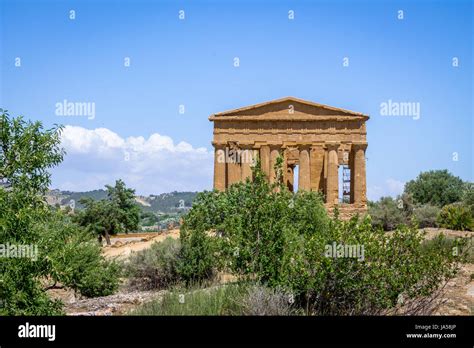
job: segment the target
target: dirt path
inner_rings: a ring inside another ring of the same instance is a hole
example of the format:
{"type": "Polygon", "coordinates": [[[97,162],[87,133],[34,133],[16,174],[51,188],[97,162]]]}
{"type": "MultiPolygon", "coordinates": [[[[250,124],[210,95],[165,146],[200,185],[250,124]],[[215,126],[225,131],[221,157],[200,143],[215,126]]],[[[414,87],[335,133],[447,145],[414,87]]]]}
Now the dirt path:
{"type": "Polygon", "coordinates": [[[123,293],[119,293],[109,296],[86,299],[79,300],[75,302],[66,304],[65,309],[66,313],[71,316],[96,316],[119,315],[124,315],[134,308],[152,300],[160,298],[165,292],[165,290],[159,291],[138,291],[123,293]]]}
{"type": "Polygon", "coordinates": [[[121,235],[117,237],[113,237],[111,240],[112,244],[111,246],[107,246],[103,248],[103,253],[105,257],[110,258],[125,258],[129,256],[133,251],[138,251],[149,248],[152,244],[156,242],[160,242],[164,240],[168,237],[175,238],[179,238],[179,229],[175,229],[160,234],[154,233],[142,233],[138,236],[130,235],[121,235]]]}
{"type": "Polygon", "coordinates": [[[447,237],[463,237],[474,236],[474,233],[469,231],[459,231],[446,229],[438,228],[426,228],[422,229],[426,234],[425,239],[429,240],[432,239],[441,234],[443,234],[447,237]]]}

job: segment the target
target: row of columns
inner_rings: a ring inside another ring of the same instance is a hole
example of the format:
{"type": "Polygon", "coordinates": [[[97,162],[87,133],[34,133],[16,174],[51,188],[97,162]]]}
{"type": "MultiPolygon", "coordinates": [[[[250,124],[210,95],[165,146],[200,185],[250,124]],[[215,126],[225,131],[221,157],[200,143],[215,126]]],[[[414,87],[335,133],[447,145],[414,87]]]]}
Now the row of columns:
{"type": "MultiPolygon", "coordinates": [[[[339,159],[338,151],[340,144],[335,142],[327,142],[323,144],[298,146],[299,154],[298,158],[299,170],[298,185],[301,190],[325,191],[327,204],[338,204],[339,194],[339,181],[338,177],[339,159]]],[[[245,160],[235,162],[222,157],[222,152],[227,153],[225,146],[215,145],[214,178],[214,187],[219,190],[224,190],[232,184],[251,178],[252,172],[251,166],[258,150],[245,146],[240,148],[246,155],[245,160]]],[[[349,164],[351,171],[351,203],[366,205],[366,182],[365,151],[368,144],[362,143],[353,143],[349,158],[349,164]]],[[[261,145],[259,151],[260,160],[262,169],[268,177],[271,184],[275,181],[276,175],[274,168],[277,159],[280,154],[281,147],[272,145],[261,145]]],[[[285,175],[292,175],[292,171],[287,171],[286,155],[284,157],[283,170],[285,175]]]]}

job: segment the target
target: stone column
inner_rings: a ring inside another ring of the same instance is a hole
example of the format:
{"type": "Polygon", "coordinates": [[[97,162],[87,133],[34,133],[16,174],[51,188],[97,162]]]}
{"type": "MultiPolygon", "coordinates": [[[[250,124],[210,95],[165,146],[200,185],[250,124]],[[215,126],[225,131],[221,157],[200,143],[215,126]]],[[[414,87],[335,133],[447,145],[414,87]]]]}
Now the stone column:
{"type": "Polygon", "coordinates": [[[288,155],[287,149],[282,149],[282,153],[283,161],[282,165],[283,181],[283,182],[286,186],[288,182],[288,163],[287,159],[288,155]]]}
{"type": "Polygon", "coordinates": [[[354,154],[353,147],[351,147],[351,150],[349,156],[350,177],[350,202],[351,204],[354,203],[354,180],[355,182],[354,175],[355,171],[354,170],[354,154]]]}
{"type": "Polygon", "coordinates": [[[254,153],[252,148],[249,146],[244,146],[242,147],[241,158],[241,180],[244,181],[248,178],[252,181],[252,173],[253,157],[254,153]]]}
{"type": "Polygon", "coordinates": [[[310,152],[308,146],[301,146],[299,153],[299,169],[298,186],[298,190],[304,190],[308,191],[311,189],[310,170],[310,152]]]}
{"type": "Polygon", "coordinates": [[[279,153],[280,147],[276,146],[271,146],[270,149],[270,166],[269,173],[270,173],[269,177],[269,181],[270,183],[274,183],[276,180],[276,176],[275,167],[274,169],[278,156],[279,158],[280,152],[279,153]]]}
{"type": "Polygon", "coordinates": [[[324,173],[323,174],[324,166],[324,162],[325,152],[322,144],[319,144],[311,146],[310,157],[310,173],[311,191],[323,191],[324,173]]]}
{"type": "Polygon", "coordinates": [[[214,188],[220,191],[224,191],[226,188],[226,161],[225,150],[224,146],[220,145],[215,145],[215,149],[214,172],[214,188]]]}
{"type": "Polygon", "coordinates": [[[333,143],[329,142],[327,143],[328,161],[327,175],[326,192],[326,203],[331,205],[338,204],[338,194],[339,196],[338,187],[338,152],[337,152],[339,145],[338,143],[333,143]]]}
{"type": "Polygon", "coordinates": [[[233,147],[228,151],[229,155],[227,159],[227,187],[228,187],[233,184],[237,183],[241,181],[241,168],[240,157],[239,152],[237,147],[233,147]]]}
{"type": "Polygon", "coordinates": [[[352,186],[354,187],[354,192],[353,196],[354,200],[354,204],[365,206],[367,205],[366,190],[366,173],[365,152],[368,145],[364,143],[359,144],[353,144],[352,146],[354,166],[354,181],[352,186]]]}
{"type": "Polygon", "coordinates": [[[260,162],[262,171],[266,174],[267,178],[269,177],[270,173],[270,147],[267,145],[262,145],[260,148],[260,162]]]}

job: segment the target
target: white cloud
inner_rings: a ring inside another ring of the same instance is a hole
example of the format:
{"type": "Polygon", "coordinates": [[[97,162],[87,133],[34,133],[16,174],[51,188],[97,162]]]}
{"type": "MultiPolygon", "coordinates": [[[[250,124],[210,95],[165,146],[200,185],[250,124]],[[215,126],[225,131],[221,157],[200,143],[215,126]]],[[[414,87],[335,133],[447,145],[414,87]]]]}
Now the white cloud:
{"type": "Polygon", "coordinates": [[[387,188],[388,188],[388,192],[390,192],[390,195],[398,195],[402,193],[403,192],[405,183],[391,178],[390,178],[386,180],[387,188]]]}
{"type": "Polygon", "coordinates": [[[385,181],[383,186],[369,186],[367,190],[367,196],[369,200],[376,201],[384,196],[390,196],[395,197],[403,192],[405,183],[395,179],[390,178],[385,181]]]}
{"type": "Polygon", "coordinates": [[[65,126],[62,135],[62,145],[65,149],[67,154],[63,163],[53,171],[53,187],[65,190],[80,191],[103,188],[104,184],[112,184],[117,178],[122,178],[128,186],[136,189],[138,194],[145,194],[190,190],[194,191],[212,188],[212,178],[213,154],[205,148],[194,148],[191,144],[184,142],[174,143],[172,138],[155,133],[147,139],[142,136],[123,138],[114,132],[105,128],[99,128],[91,130],[76,126],[65,126]]]}

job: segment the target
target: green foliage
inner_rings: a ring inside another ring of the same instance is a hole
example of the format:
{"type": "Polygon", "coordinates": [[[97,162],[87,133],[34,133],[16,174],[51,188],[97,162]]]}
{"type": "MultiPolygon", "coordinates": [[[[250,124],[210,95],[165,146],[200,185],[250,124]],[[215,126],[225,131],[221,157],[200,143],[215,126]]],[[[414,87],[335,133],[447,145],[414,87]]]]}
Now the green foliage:
{"type": "Polygon", "coordinates": [[[200,283],[204,281],[212,279],[215,275],[216,265],[216,241],[211,237],[207,235],[205,231],[199,230],[193,231],[193,233],[189,233],[185,230],[181,229],[180,234],[181,246],[180,261],[178,267],[178,272],[180,276],[187,284],[196,283],[200,283]]]}
{"type": "Polygon", "coordinates": [[[388,231],[393,230],[399,226],[407,223],[407,213],[402,202],[395,200],[391,197],[383,197],[377,202],[369,202],[368,208],[368,212],[372,220],[371,220],[373,225],[378,228],[382,228],[383,230],[388,231]]]}
{"type": "MultiPolygon", "coordinates": [[[[215,255],[214,260],[221,260],[213,266],[294,295],[296,305],[305,310],[307,314],[332,315],[363,314],[383,314],[394,310],[400,297],[415,301],[431,296],[442,282],[453,277],[462,258],[438,246],[428,250],[422,248],[423,235],[414,228],[400,226],[391,233],[385,233],[382,229],[374,228],[370,217],[361,220],[357,217],[345,222],[328,218],[320,196],[311,192],[299,192],[295,194],[287,191],[279,179],[274,185],[268,185],[258,163],[253,172],[253,180],[233,185],[225,192],[205,192],[197,198],[190,213],[186,216],[182,230],[187,239],[195,235],[206,240],[206,244],[213,246],[205,255],[215,255]],[[328,256],[327,249],[334,245],[356,247],[362,255],[341,257],[328,256]]],[[[392,199],[386,198],[386,204],[391,210],[399,211],[401,223],[406,217],[411,207],[404,205],[399,208],[392,199]]],[[[399,223],[390,221],[385,226],[394,228],[399,223]]],[[[426,310],[424,306],[409,307],[426,310]]],[[[462,249],[463,241],[456,241],[462,249]]],[[[196,255],[189,260],[198,260],[196,255]]],[[[408,195],[401,199],[409,200],[408,195]]]]}
{"type": "Polygon", "coordinates": [[[110,246],[110,236],[122,232],[128,232],[138,228],[140,216],[140,210],[134,199],[134,190],[126,188],[125,183],[121,180],[117,180],[114,187],[107,185],[107,199],[97,201],[90,198],[81,199],[80,202],[86,209],[79,211],[75,218],[75,222],[84,227],[88,230],[99,236],[100,241],[103,235],[110,246]]]}
{"type": "Polygon", "coordinates": [[[130,257],[128,262],[124,266],[125,274],[129,279],[131,286],[143,289],[168,288],[179,283],[181,279],[178,270],[181,248],[179,240],[168,237],[163,242],[153,243],[150,248],[133,253],[130,257]]]}
{"type": "MultiPolygon", "coordinates": [[[[6,245],[26,245],[36,247],[41,237],[32,227],[37,223],[46,221],[49,215],[49,210],[43,199],[50,183],[50,175],[47,170],[61,162],[64,153],[60,147],[60,128],[53,128],[45,130],[40,122],[28,122],[20,117],[11,119],[6,110],[0,109],[0,241],[6,245]]],[[[48,261],[43,256],[36,259],[23,257],[15,258],[0,257],[0,314],[15,315],[34,315],[57,314],[61,313],[60,303],[56,301],[51,301],[43,291],[40,279],[47,276],[49,270],[44,264],[48,261]]]]}
{"type": "Polygon", "coordinates": [[[287,262],[288,274],[286,284],[293,284],[293,289],[303,297],[302,301],[307,307],[308,313],[331,315],[364,314],[383,314],[395,308],[400,295],[412,300],[430,296],[442,282],[453,277],[457,269],[457,262],[462,260],[451,253],[439,248],[430,253],[423,252],[421,242],[424,236],[414,228],[401,227],[389,234],[373,228],[369,217],[359,222],[355,218],[348,222],[335,221],[326,235],[315,235],[305,242],[302,253],[290,253],[295,260],[287,262]],[[324,246],[334,242],[340,245],[354,245],[364,247],[364,260],[353,258],[328,258],[321,251],[324,246]]]}
{"type": "Polygon", "coordinates": [[[431,204],[441,207],[461,200],[464,187],[464,182],[460,178],[453,175],[446,170],[434,170],[420,173],[417,178],[406,183],[405,188],[405,193],[412,195],[415,203],[424,204],[431,204]]]}
{"type": "Polygon", "coordinates": [[[433,227],[437,227],[437,217],[439,213],[440,209],[439,207],[428,204],[425,204],[417,206],[413,209],[412,217],[412,221],[416,223],[419,228],[433,227]]]}
{"type": "Polygon", "coordinates": [[[156,215],[154,213],[150,212],[142,212],[140,215],[140,224],[143,226],[151,226],[155,225],[158,221],[158,219],[156,215]]]}
{"type": "Polygon", "coordinates": [[[470,211],[474,219],[474,183],[467,182],[465,186],[465,189],[463,193],[462,200],[463,203],[470,211]]]}
{"type": "Polygon", "coordinates": [[[444,206],[439,213],[437,220],[438,224],[442,227],[455,230],[459,230],[463,231],[468,230],[472,231],[474,227],[474,222],[472,214],[469,208],[462,203],[458,202],[444,206]]]}
{"type": "Polygon", "coordinates": [[[118,281],[116,272],[117,266],[106,262],[100,254],[100,248],[90,237],[80,230],[58,211],[50,208],[46,203],[44,198],[50,183],[50,176],[48,169],[60,163],[64,153],[60,146],[60,128],[44,129],[40,122],[26,122],[21,117],[11,119],[6,111],[0,110],[0,240],[2,245],[27,246],[33,252],[27,257],[0,257],[0,315],[46,315],[63,314],[61,301],[52,301],[44,290],[58,283],[69,286],[87,296],[108,294],[116,288],[118,281]]]}
{"type": "Polygon", "coordinates": [[[194,290],[177,288],[163,295],[163,299],[158,299],[145,304],[130,314],[135,315],[169,315],[173,316],[186,315],[277,315],[295,315],[298,313],[292,308],[291,297],[279,289],[273,289],[260,285],[248,283],[232,283],[204,289],[199,288],[194,290]]]}
{"type": "Polygon", "coordinates": [[[166,316],[197,315],[243,315],[243,309],[240,300],[246,295],[246,285],[234,284],[227,285],[205,289],[199,289],[192,291],[185,289],[178,289],[164,294],[162,299],[156,300],[145,304],[140,308],[131,313],[131,315],[162,315],[166,316]]]}
{"type": "Polygon", "coordinates": [[[100,246],[91,234],[72,223],[68,217],[57,211],[46,223],[36,225],[35,228],[41,237],[39,244],[46,260],[49,271],[49,278],[52,283],[59,283],[72,289],[87,297],[105,296],[114,293],[118,288],[120,272],[120,267],[116,262],[106,260],[102,255],[100,246]]]}
{"type": "MultiPolygon", "coordinates": [[[[195,238],[195,243],[199,242],[205,246],[198,255],[188,257],[187,266],[198,262],[202,263],[203,255],[207,255],[208,262],[205,266],[228,267],[232,272],[243,275],[258,273],[260,281],[265,282],[275,278],[280,271],[281,254],[285,241],[285,230],[294,229],[302,234],[317,233],[327,225],[329,221],[320,195],[309,192],[302,192],[294,195],[283,188],[278,181],[275,185],[269,185],[262,171],[254,169],[253,182],[248,181],[234,185],[225,192],[204,192],[197,197],[189,214],[185,217],[181,232],[183,240],[195,238]],[[216,260],[233,260],[224,264],[216,264],[216,260]],[[207,232],[211,231],[220,238],[212,238],[207,232]]],[[[187,254],[192,254],[195,249],[191,244],[187,254]]],[[[196,267],[190,267],[189,275],[192,275],[196,267]]]]}

